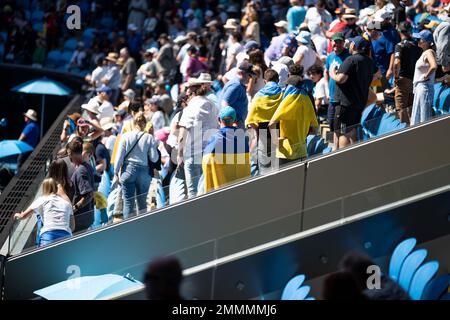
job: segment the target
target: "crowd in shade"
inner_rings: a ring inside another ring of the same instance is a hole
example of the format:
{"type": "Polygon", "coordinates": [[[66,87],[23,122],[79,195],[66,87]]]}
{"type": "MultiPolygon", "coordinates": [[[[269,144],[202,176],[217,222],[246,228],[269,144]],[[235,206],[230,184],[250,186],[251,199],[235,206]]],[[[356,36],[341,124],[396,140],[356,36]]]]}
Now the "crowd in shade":
{"type": "MultiPolygon", "coordinates": [[[[234,181],[273,170],[277,166],[307,159],[307,136],[328,128],[332,150],[342,148],[357,141],[358,128],[364,108],[374,104],[395,116],[406,125],[414,125],[431,118],[435,82],[448,86],[450,70],[450,5],[448,0],[430,0],[426,1],[280,0],[242,1],[230,0],[178,1],[76,1],[82,12],[82,30],[70,30],[65,27],[67,1],[0,1],[0,55],[4,61],[59,69],[84,75],[91,95],[78,112],[68,115],[61,136],[62,148],[58,155],[56,175],[51,177],[59,188],[48,188],[50,196],[60,194],[71,203],[69,216],[75,215],[75,232],[91,228],[115,219],[126,218],[214,190],[234,181]]],[[[70,219],[66,219],[66,233],[71,234],[70,219]]]]}
{"type": "MultiPolygon", "coordinates": [[[[363,253],[354,251],[348,253],[341,259],[337,270],[326,275],[323,279],[321,291],[321,299],[333,301],[367,301],[398,300],[403,301],[412,299],[407,292],[395,281],[387,275],[381,275],[377,283],[371,279],[372,275],[368,270],[376,265],[373,259],[363,253]]],[[[176,257],[164,257],[156,258],[149,263],[144,278],[146,297],[150,300],[185,300],[181,293],[181,285],[183,281],[182,266],[176,257]]]]}

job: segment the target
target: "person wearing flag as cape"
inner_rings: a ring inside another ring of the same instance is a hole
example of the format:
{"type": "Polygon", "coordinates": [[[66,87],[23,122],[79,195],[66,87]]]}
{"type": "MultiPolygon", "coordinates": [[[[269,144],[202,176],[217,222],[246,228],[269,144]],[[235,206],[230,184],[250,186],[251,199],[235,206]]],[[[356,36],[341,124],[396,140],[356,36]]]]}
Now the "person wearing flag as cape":
{"type": "MultiPolygon", "coordinates": [[[[271,157],[276,155],[272,153],[271,138],[268,125],[273,115],[281,103],[282,95],[282,89],[278,83],[279,81],[279,75],[274,69],[267,69],[264,75],[264,79],[266,84],[262,89],[258,91],[253,99],[246,121],[246,126],[249,126],[255,130],[256,150],[256,154],[259,173],[263,174],[271,170],[271,157]]],[[[250,143],[253,147],[254,142],[250,143]]]]}
{"type": "Polygon", "coordinates": [[[203,152],[202,167],[204,178],[204,193],[214,190],[239,179],[250,177],[251,172],[250,167],[249,142],[244,130],[235,127],[237,118],[235,109],[231,107],[223,107],[219,115],[220,130],[209,140],[203,152]]]}
{"type": "Polygon", "coordinates": [[[276,153],[280,166],[296,160],[301,160],[307,157],[306,137],[311,131],[317,130],[318,124],[314,108],[308,95],[305,90],[301,87],[303,79],[299,76],[291,76],[288,80],[288,85],[283,94],[282,100],[269,123],[269,128],[271,132],[273,143],[277,146],[276,153]],[[276,133],[276,126],[279,122],[279,137],[276,133]]]}

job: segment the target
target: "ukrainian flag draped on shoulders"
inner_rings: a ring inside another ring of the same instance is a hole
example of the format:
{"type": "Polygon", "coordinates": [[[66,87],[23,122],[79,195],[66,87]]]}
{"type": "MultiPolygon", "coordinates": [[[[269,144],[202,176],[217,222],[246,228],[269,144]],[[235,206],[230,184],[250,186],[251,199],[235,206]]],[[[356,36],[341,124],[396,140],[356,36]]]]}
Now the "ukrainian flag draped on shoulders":
{"type": "Polygon", "coordinates": [[[250,166],[249,143],[248,138],[245,134],[244,130],[233,127],[224,127],[219,130],[209,141],[203,152],[202,165],[204,179],[205,193],[213,190],[239,179],[250,177],[251,171],[250,166]]]}
{"type": "Polygon", "coordinates": [[[252,124],[256,124],[265,122],[269,122],[276,110],[280,104],[283,95],[281,87],[275,82],[268,82],[263,88],[258,91],[252,100],[251,106],[246,121],[246,125],[252,124]]]}
{"type": "Polygon", "coordinates": [[[289,85],[285,90],[280,105],[271,119],[274,122],[280,123],[280,137],[279,144],[276,151],[276,157],[286,159],[296,159],[305,158],[307,155],[306,140],[310,127],[318,128],[318,124],[314,108],[308,95],[304,89],[289,85]]]}

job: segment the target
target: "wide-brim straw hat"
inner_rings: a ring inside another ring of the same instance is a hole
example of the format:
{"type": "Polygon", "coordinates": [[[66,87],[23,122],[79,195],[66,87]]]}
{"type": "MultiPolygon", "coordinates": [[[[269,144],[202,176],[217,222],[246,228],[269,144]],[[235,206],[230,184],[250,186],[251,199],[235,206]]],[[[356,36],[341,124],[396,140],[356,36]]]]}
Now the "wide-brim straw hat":
{"type": "Polygon", "coordinates": [[[26,113],[23,113],[24,116],[34,121],[37,121],[37,113],[36,111],[32,109],[28,109],[26,113]]]}

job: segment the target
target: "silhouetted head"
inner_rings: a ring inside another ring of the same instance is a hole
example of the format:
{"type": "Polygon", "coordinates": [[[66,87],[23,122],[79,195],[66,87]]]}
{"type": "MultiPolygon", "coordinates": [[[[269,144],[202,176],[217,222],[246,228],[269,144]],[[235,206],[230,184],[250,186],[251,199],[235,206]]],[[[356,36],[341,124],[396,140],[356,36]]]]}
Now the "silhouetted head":
{"type": "Polygon", "coordinates": [[[151,300],[180,300],[182,299],[179,292],[182,279],[182,270],[178,259],[171,257],[163,257],[153,260],[148,266],[144,280],[146,290],[147,298],[151,300]]]}
{"type": "Polygon", "coordinates": [[[323,288],[323,299],[328,300],[341,300],[352,301],[365,300],[361,290],[358,286],[353,276],[350,272],[341,271],[330,274],[325,278],[323,288]]]}
{"type": "Polygon", "coordinates": [[[362,253],[358,252],[350,252],[343,257],[339,265],[339,269],[342,271],[348,272],[352,274],[359,288],[363,290],[367,288],[367,278],[371,275],[368,271],[369,266],[375,265],[375,264],[370,257],[362,253]]]}

